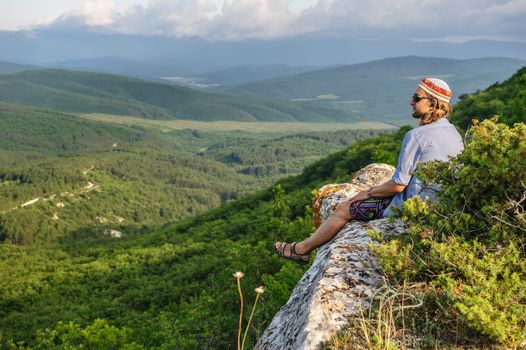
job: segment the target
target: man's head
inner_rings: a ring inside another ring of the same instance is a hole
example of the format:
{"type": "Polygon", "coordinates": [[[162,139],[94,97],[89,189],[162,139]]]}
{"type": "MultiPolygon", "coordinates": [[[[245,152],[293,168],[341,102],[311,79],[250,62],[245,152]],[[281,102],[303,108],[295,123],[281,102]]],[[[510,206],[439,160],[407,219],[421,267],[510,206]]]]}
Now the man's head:
{"type": "Polygon", "coordinates": [[[411,104],[413,108],[413,117],[420,119],[420,125],[424,125],[429,124],[441,118],[449,118],[452,108],[449,102],[452,96],[452,92],[447,83],[442,80],[434,78],[424,78],[417,87],[413,96],[411,104]]]}

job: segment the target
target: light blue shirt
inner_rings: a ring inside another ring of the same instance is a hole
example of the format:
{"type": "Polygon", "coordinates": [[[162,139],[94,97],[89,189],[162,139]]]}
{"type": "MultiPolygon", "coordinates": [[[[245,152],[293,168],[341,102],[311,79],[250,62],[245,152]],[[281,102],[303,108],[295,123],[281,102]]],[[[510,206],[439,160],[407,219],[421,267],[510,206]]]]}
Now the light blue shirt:
{"type": "Polygon", "coordinates": [[[406,186],[405,190],[401,193],[396,194],[393,198],[390,205],[383,213],[384,218],[390,214],[393,207],[400,208],[404,201],[416,195],[420,195],[423,200],[427,199],[433,201],[435,200],[435,194],[438,189],[438,185],[422,188],[422,182],[411,174],[417,169],[418,164],[433,160],[448,161],[449,157],[458,155],[464,148],[462,138],[454,126],[445,118],[441,118],[433,123],[415,128],[409,131],[404,137],[403,144],[399,156],[397,167],[391,179],[398,184],[406,186]]]}

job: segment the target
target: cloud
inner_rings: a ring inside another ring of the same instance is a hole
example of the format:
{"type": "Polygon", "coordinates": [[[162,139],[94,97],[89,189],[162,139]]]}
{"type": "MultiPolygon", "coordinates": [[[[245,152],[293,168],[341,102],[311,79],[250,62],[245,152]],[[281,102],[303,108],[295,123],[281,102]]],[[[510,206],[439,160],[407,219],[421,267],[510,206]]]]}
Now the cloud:
{"type": "Polygon", "coordinates": [[[316,28],[320,31],[335,33],[344,33],[349,36],[357,38],[435,38],[462,37],[469,38],[482,37],[505,38],[526,41],[526,0],[440,0],[399,0],[395,2],[388,0],[320,0],[316,6],[303,12],[298,21],[316,28]]]}
{"type": "Polygon", "coordinates": [[[292,13],[289,9],[287,0],[263,0],[259,1],[249,0],[225,0],[221,15],[215,16],[210,22],[210,28],[213,38],[220,38],[233,39],[240,38],[244,39],[251,38],[270,38],[295,34],[292,24],[298,15],[292,13]]]}
{"type": "Polygon", "coordinates": [[[122,14],[118,20],[113,24],[112,28],[118,32],[135,34],[152,35],[165,35],[177,37],[207,37],[209,33],[208,28],[210,24],[210,16],[218,10],[213,1],[209,0],[153,0],[145,7],[138,5],[130,8],[122,14]]]}
{"type": "Polygon", "coordinates": [[[211,40],[233,40],[277,38],[309,33],[316,33],[351,37],[360,39],[389,38],[423,39],[434,38],[474,38],[487,37],[526,41],[526,0],[397,0],[319,0],[311,7],[299,12],[291,10],[292,0],[224,0],[224,4],[218,8],[217,0],[150,0],[146,6],[136,5],[118,13],[115,1],[91,0],[84,3],[81,9],[65,14],[49,25],[52,26],[67,23],[113,32],[146,35],[166,35],[176,37],[199,37],[211,40]]]}
{"type": "Polygon", "coordinates": [[[86,19],[86,24],[90,26],[101,26],[113,24],[114,18],[113,18],[117,8],[115,1],[103,0],[91,0],[83,3],[82,7],[78,15],[86,19]]]}
{"type": "Polygon", "coordinates": [[[89,0],[83,2],[79,8],[65,13],[54,19],[45,19],[41,21],[38,21],[36,27],[108,27],[112,25],[118,15],[116,2],[113,0],[89,0]]]}
{"type": "Polygon", "coordinates": [[[218,8],[213,0],[156,0],[149,3],[147,8],[136,6],[128,11],[115,23],[114,28],[121,32],[145,34],[164,34],[176,37],[200,37],[208,39],[227,40],[234,40],[256,38],[269,38],[290,35],[291,25],[297,16],[288,9],[288,0],[225,0],[222,7],[218,8]]]}

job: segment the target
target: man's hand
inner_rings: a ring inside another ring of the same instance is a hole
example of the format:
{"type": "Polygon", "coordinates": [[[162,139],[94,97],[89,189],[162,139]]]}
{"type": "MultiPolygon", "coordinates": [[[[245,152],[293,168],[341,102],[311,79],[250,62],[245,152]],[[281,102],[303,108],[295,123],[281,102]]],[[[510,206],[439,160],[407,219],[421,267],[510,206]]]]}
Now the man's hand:
{"type": "Polygon", "coordinates": [[[349,204],[359,201],[368,199],[372,196],[371,191],[374,190],[374,197],[378,197],[383,198],[392,196],[396,194],[404,191],[406,187],[405,185],[401,185],[396,183],[389,179],[388,181],[380,185],[372,187],[367,190],[362,191],[357,194],[349,199],[349,204]]]}
{"type": "Polygon", "coordinates": [[[350,204],[354,203],[355,202],[365,200],[370,198],[369,191],[370,190],[365,190],[360,192],[354,196],[349,200],[350,204]]]}

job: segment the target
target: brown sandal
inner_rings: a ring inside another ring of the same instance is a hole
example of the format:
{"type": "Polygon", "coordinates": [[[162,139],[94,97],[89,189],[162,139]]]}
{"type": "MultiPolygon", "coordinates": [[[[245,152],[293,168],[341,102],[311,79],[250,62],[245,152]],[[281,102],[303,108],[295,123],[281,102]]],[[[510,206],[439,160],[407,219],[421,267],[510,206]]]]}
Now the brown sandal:
{"type": "Polygon", "coordinates": [[[303,265],[308,264],[310,260],[310,254],[297,254],[295,248],[297,242],[290,243],[280,242],[279,246],[276,246],[276,244],[274,244],[273,249],[276,254],[281,257],[285,259],[288,259],[298,263],[298,264],[303,265]],[[286,256],[284,253],[287,246],[290,246],[289,251],[290,251],[290,255],[286,256]]]}

